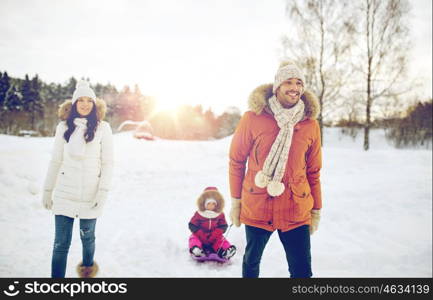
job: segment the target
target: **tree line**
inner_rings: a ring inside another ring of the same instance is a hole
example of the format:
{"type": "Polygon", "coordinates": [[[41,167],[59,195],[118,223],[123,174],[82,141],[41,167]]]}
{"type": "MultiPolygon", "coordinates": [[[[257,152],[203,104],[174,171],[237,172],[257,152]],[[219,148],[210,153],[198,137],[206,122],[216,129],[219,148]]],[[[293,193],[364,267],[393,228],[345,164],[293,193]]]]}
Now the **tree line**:
{"type": "MultiPolygon", "coordinates": [[[[397,148],[416,147],[431,149],[433,140],[433,126],[433,113],[432,98],[426,101],[417,101],[402,112],[397,112],[387,117],[382,118],[378,118],[371,122],[370,127],[374,129],[381,129],[385,130],[385,136],[387,140],[397,148]]],[[[334,126],[341,128],[342,133],[350,136],[355,139],[359,132],[359,131],[364,129],[364,124],[355,118],[348,117],[350,118],[339,120],[334,126]]]]}
{"type": "MultiPolygon", "coordinates": [[[[201,140],[222,138],[232,134],[240,118],[240,110],[233,107],[229,108],[220,115],[215,115],[211,109],[204,110],[202,106],[183,105],[172,113],[161,111],[155,111],[156,102],[152,96],[143,95],[138,85],[132,89],[127,85],[119,92],[113,84],[97,84],[91,86],[98,97],[103,99],[107,104],[107,112],[106,119],[115,131],[122,122],[129,120],[138,122],[146,120],[151,124],[154,134],[162,138],[175,139],[190,139],[201,140]]],[[[10,77],[7,72],[0,72],[0,133],[17,135],[28,134],[43,136],[52,136],[59,119],[57,115],[58,106],[66,100],[71,98],[78,80],[72,77],[63,84],[55,83],[45,83],[36,75],[31,78],[26,74],[24,79],[10,77]]]]}
{"type": "Polygon", "coordinates": [[[306,76],[306,86],[318,96],[322,110],[318,118],[321,126],[338,121],[334,116],[341,115],[347,121],[361,124],[364,131],[364,149],[368,150],[370,146],[369,131],[379,119],[389,118],[397,110],[403,111],[413,104],[416,97],[407,95],[418,88],[418,81],[407,78],[410,39],[409,16],[411,8],[409,1],[405,0],[286,0],[286,15],[290,23],[288,30],[282,41],[281,56],[293,58],[304,69],[306,76]]]}
{"type": "MultiPolygon", "coordinates": [[[[219,116],[215,115],[211,109],[204,110],[202,106],[183,105],[172,111],[155,111],[155,101],[152,97],[143,95],[137,84],[132,90],[127,85],[120,92],[111,84],[98,84],[92,86],[97,96],[106,100],[108,108],[106,119],[111,125],[115,132],[119,125],[128,120],[139,122],[146,120],[151,126],[152,134],[162,138],[170,139],[197,140],[218,139],[231,135],[235,130],[241,114],[238,108],[232,106],[219,116]]],[[[27,75],[23,79],[10,77],[6,72],[0,72],[0,133],[18,135],[32,134],[42,136],[52,136],[58,122],[57,111],[60,104],[71,97],[76,85],[77,81],[73,76],[63,84],[45,83],[36,75],[31,78],[27,75]]],[[[387,138],[397,147],[403,147],[413,145],[430,146],[432,141],[432,99],[422,101],[418,100],[404,111],[396,111],[392,114],[385,117],[377,118],[370,124],[370,128],[385,128],[387,138]]],[[[354,109],[343,115],[338,119],[333,118],[333,124],[338,127],[346,128],[343,133],[354,134],[365,126],[354,109]]]]}
{"type": "Polygon", "coordinates": [[[386,128],[386,137],[393,142],[394,145],[398,148],[402,148],[408,146],[419,146],[428,148],[432,146],[432,127],[433,121],[432,114],[433,108],[432,103],[432,99],[427,102],[420,102],[408,108],[404,116],[384,119],[382,127],[386,128]]]}

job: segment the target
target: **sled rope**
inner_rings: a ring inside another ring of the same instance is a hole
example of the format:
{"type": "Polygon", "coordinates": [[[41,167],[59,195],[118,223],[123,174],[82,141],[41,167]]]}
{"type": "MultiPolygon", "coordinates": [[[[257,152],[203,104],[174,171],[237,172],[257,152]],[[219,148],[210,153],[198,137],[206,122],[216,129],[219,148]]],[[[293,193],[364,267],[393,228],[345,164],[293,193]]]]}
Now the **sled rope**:
{"type": "Polygon", "coordinates": [[[224,242],[228,236],[230,232],[230,230],[233,225],[233,224],[234,223],[230,224],[227,231],[225,235],[223,235],[223,238],[218,249],[217,248],[217,253],[220,250],[224,242]]]}

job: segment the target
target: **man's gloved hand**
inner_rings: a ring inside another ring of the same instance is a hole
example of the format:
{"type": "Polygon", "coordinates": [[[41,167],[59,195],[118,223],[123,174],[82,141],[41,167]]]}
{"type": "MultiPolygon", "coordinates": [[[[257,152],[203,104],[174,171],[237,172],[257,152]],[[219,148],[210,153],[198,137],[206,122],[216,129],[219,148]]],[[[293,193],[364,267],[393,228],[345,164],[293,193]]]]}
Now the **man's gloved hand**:
{"type": "Polygon", "coordinates": [[[230,218],[232,223],[237,227],[238,227],[241,225],[240,220],[240,216],[241,206],[240,199],[234,198],[231,199],[231,203],[230,218]]]}
{"type": "Polygon", "coordinates": [[[320,219],[320,215],[321,211],[319,210],[313,210],[315,209],[311,210],[311,218],[310,233],[311,235],[316,231],[318,230],[320,219]]]}

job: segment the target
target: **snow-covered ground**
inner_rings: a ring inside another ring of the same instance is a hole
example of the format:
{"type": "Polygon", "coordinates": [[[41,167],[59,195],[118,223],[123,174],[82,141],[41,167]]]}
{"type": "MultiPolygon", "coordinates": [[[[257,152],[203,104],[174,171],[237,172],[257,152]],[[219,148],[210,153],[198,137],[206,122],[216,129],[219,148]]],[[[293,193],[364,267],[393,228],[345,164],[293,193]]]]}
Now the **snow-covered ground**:
{"type": "MultiPolygon", "coordinates": [[[[326,129],[323,156],[322,185],[324,206],[319,231],[312,236],[313,273],[315,277],[432,277],[432,150],[397,150],[388,145],[381,131],[372,131],[371,150],[367,152],[362,151],[362,134],[355,140],[341,135],[339,129],[326,129]]],[[[200,264],[190,258],[187,250],[188,222],[195,210],[195,200],[205,186],[217,186],[226,198],[226,216],[230,208],[228,188],[228,150],[231,138],[215,141],[199,142],[158,140],[153,142],[133,139],[130,133],[115,134],[116,163],[112,190],[103,215],[97,222],[96,260],[101,266],[99,277],[240,277],[245,241],[244,227],[232,227],[228,239],[238,247],[238,252],[227,265],[214,263],[200,264]]],[[[0,277],[49,277],[54,230],[54,217],[41,206],[41,188],[50,156],[53,138],[29,138],[0,135],[0,277]]],[[[283,248],[274,232],[265,250],[261,266],[261,277],[287,277],[288,273],[283,248]]],[[[76,221],[68,262],[67,277],[76,277],[75,266],[81,259],[81,245],[76,221]]]]}

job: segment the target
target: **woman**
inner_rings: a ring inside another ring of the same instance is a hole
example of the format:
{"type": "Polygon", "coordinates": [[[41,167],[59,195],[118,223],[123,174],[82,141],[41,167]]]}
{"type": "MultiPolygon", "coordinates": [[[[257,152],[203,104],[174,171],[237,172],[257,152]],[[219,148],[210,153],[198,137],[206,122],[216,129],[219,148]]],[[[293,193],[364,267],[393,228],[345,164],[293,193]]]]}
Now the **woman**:
{"type": "Polygon", "coordinates": [[[68,100],[59,107],[59,116],[61,120],[56,129],[52,157],[45,180],[43,198],[43,205],[47,210],[52,210],[55,216],[55,238],[52,257],[51,278],[63,278],[65,274],[68,253],[71,241],[74,218],[80,218],[80,233],[83,249],[83,261],[76,267],[79,277],[94,277],[98,271],[98,264],[94,262],[95,244],[95,227],[97,218],[101,215],[110,185],[112,175],[113,159],[113,149],[112,132],[109,124],[103,120],[106,112],[106,105],[104,101],[96,98],[95,93],[90,87],[87,81],[79,81],[73,94],[72,100],[68,100]]]}

